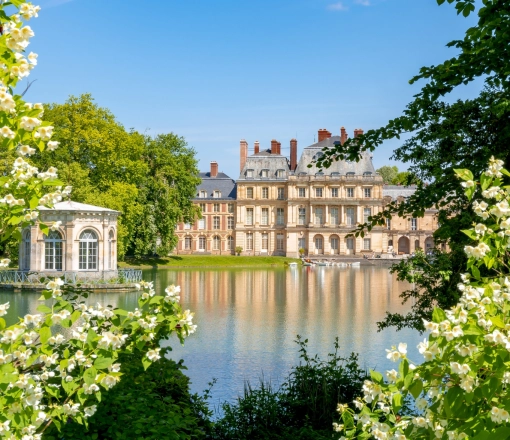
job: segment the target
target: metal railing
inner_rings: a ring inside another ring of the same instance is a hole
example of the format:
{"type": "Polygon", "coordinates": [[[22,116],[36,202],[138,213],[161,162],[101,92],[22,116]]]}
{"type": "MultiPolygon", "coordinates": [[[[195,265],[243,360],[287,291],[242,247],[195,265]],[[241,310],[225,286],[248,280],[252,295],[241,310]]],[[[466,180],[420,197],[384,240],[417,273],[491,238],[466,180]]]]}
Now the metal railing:
{"type": "Polygon", "coordinates": [[[128,284],[140,282],[142,279],[142,271],[137,269],[117,269],[119,270],[88,272],[70,271],[38,272],[11,270],[0,270],[0,284],[12,284],[16,283],[35,284],[44,284],[50,279],[57,278],[61,278],[68,284],[77,284],[81,283],[92,284],[128,284]]]}

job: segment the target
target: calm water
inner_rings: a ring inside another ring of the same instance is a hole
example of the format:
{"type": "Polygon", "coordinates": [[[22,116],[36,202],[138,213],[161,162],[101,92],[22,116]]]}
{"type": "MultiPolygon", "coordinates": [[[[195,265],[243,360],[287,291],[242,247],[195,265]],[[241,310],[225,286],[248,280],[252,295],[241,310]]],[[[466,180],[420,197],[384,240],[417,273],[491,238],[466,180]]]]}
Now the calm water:
{"type": "MultiPolygon", "coordinates": [[[[241,393],[246,380],[255,385],[263,375],[265,381],[281,382],[289,370],[298,360],[297,345],[293,342],[298,334],[309,340],[309,351],[324,356],[332,350],[335,337],[339,337],[341,352],[346,356],[353,351],[359,353],[361,366],[380,369],[391,369],[396,365],[386,359],[384,349],[401,342],[407,342],[411,359],[420,360],[416,348],[421,336],[410,330],[377,332],[376,322],[383,319],[386,311],[406,312],[410,307],[400,305],[399,293],[408,286],[395,280],[386,267],[339,268],[335,267],[314,267],[316,268],[276,269],[172,270],[144,271],[144,280],[154,280],[158,292],[171,283],[182,287],[181,301],[183,306],[195,312],[195,322],[199,328],[181,347],[176,339],[169,342],[173,346],[172,358],[185,360],[194,391],[201,392],[214,377],[218,380],[212,391],[213,403],[234,398],[241,393]]],[[[36,311],[38,294],[26,294],[0,293],[0,303],[11,301],[8,320],[36,311]]],[[[128,309],[136,307],[137,292],[123,293],[94,294],[92,300],[128,309]]]]}

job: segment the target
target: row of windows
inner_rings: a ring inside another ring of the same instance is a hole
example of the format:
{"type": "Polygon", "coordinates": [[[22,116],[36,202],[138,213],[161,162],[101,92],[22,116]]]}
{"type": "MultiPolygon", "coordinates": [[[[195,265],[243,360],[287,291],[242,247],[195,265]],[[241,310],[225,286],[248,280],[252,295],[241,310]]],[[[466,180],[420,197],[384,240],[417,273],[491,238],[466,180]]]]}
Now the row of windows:
{"type": "MultiPolygon", "coordinates": [[[[220,212],[220,205],[219,203],[216,203],[212,204],[212,212],[220,212]]],[[[229,203],[227,206],[227,212],[229,213],[233,213],[234,211],[234,205],[233,203],[229,203]]],[[[204,203],[200,203],[199,205],[201,210],[203,213],[207,212],[207,205],[204,203]]]]}
{"type": "MultiPolygon", "coordinates": [[[[277,199],[280,200],[284,200],[285,198],[285,189],[283,188],[277,188],[277,199]]],[[[267,187],[262,187],[261,190],[261,198],[264,199],[268,199],[269,197],[269,188],[267,187]]],[[[246,190],[246,198],[251,199],[255,198],[254,197],[254,188],[252,187],[247,187],[246,190]]]]}
{"type": "MultiPolygon", "coordinates": [[[[219,216],[214,216],[213,219],[212,225],[212,229],[218,230],[221,229],[221,217],[219,216]]],[[[205,230],[206,228],[206,220],[207,219],[203,218],[198,220],[198,229],[201,230],[205,230]]],[[[228,217],[227,220],[227,229],[234,229],[234,217],[228,217]]],[[[184,225],[184,229],[187,230],[191,229],[191,224],[189,223],[185,223],[184,225]]]]}
{"type": "MultiPolygon", "coordinates": [[[[314,244],[316,250],[320,252],[324,251],[324,241],[323,237],[315,237],[314,244]]],[[[331,250],[339,252],[339,237],[330,237],[330,246],[331,250]]],[[[349,251],[353,251],[355,242],[354,238],[350,237],[346,239],[346,249],[349,251]]],[[[371,250],[371,238],[363,238],[363,250],[371,250]]],[[[298,244],[300,248],[305,248],[306,244],[306,241],[303,237],[298,244]]]]}
{"type": "MultiPolygon", "coordinates": [[[[326,193],[325,188],[321,187],[315,187],[314,190],[315,197],[320,198],[324,197],[326,193]]],[[[355,187],[345,187],[345,197],[350,198],[355,198],[355,187]]],[[[254,199],[254,187],[246,187],[246,199],[254,199]]],[[[269,187],[261,187],[261,199],[269,199],[269,187]]],[[[330,188],[329,196],[333,198],[338,198],[340,194],[339,188],[330,188]]],[[[363,198],[372,198],[372,188],[366,187],[363,190],[363,198]]],[[[277,188],[277,199],[282,200],[285,198],[285,188],[277,188]]],[[[305,187],[298,187],[298,197],[302,198],[307,197],[307,192],[305,187]]]]}
{"type": "MultiPolygon", "coordinates": [[[[200,236],[198,239],[198,251],[207,251],[207,240],[205,236],[200,236]]],[[[212,250],[221,250],[221,237],[217,236],[213,236],[212,241],[212,250]]],[[[228,236],[226,242],[226,250],[230,250],[230,251],[234,250],[234,240],[232,236],[228,236]]],[[[185,237],[184,242],[184,250],[192,250],[192,237],[185,237]]]]}
{"type": "MultiPolygon", "coordinates": [[[[262,178],[268,178],[272,175],[269,169],[262,169],[258,175],[262,178]]],[[[286,175],[285,170],[281,169],[278,169],[275,174],[276,178],[285,178],[286,175]]],[[[255,176],[255,171],[252,169],[248,169],[246,172],[246,178],[254,178],[255,176]]]]}
{"type": "MultiPolygon", "coordinates": [[[[201,198],[207,198],[208,196],[207,191],[203,190],[200,190],[198,194],[198,197],[201,198]]],[[[221,191],[217,190],[215,190],[214,192],[213,190],[212,197],[215,198],[221,198],[221,191]]]]}
{"type": "MultiPolygon", "coordinates": [[[[261,233],[261,251],[264,252],[269,250],[269,233],[261,233]]],[[[246,233],[245,239],[246,251],[253,251],[253,243],[254,245],[253,237],[253,233],[246,233]]],[[[284,251],[284,234],[276,234],[276,251],[284,251]]]]}
{"type": "MultiPolygon", "coordinates": [[[[276,208],[276,225],[285,225],[285,214],[284,208],[276,208]]],[[[261,208],[261,220],[260,224],[264,226],[269,225],[269,208],[261,208]]],[[[254,208],[246,208],[246,216],[245,225],[254,225],[254,208]]]]}

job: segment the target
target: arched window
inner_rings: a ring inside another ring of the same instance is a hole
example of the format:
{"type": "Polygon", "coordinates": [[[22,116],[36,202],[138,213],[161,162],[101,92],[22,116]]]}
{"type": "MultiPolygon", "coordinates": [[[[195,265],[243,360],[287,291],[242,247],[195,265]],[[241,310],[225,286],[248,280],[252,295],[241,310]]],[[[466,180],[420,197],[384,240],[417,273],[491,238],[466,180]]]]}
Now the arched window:
{"type": "Polygon", "coordinates": [[[110,230],[109,234],[108,245],[108,269],[112,270],[113,269],[114,253],[114,234],[113,230],[110,230]]]}
{"type": "Polygon", "coordinates": [[[98,241],[97,236],[95,232],[91,230],[86,230],[81,233],[80,237],[79,254],[79,270],[98,270],[98,241]]]}
{"type": "Polygon", "coordinates": [[[62,271],[63,252],[62,251],[63,247],[62,244],[63,242],[61,234],[57,231],[51,231],[48,236],[44,236],[45,248],[45,270],[51,270],[62,271]]]}
{"type": "Polygon", "coordinates": [[[30,270],[31,245],[31,233],[30,229],[26,229],[23,234],[23,241],[21,251],[22,252],[21,259],[21,270],[30,270]]]}
{"type": "Polygon", "coordinates": [[[231,251],[234,250],[234,240],[232,236],[228,236],[227,239],[227,249],[231,251]]]}
{"type": "Polygon", "coordinates": [[[213,250],[220,250],[221,242],[221,238],[218,236],[214,236],[213,239],[213,250]]]}

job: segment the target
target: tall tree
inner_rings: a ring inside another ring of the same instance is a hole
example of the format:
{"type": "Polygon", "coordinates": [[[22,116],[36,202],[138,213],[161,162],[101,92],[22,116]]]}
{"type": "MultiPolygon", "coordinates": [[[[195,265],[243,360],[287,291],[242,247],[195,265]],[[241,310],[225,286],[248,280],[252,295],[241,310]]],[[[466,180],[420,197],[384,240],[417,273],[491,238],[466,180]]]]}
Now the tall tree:
{"type": "Polygon", "coordinates": [[[399,171],[397,166],[391,166],[385,165],[376,170],[376,172],[380,174],[385,184],[391,184],[397,175],[399,171]]]}
{"type": "MultiPolygon", "coordinates": [[[[385,211],[358,228],[357,233],[361,234],[396,213],[402,216],[423,216],[425,209],[438,209],[440,227],[434,236],[439,243],[450,237],[448,256],[425,261],[421,255],[396,268],[400,278],[416,282],[416,288],[405,293],[404,299],[414,297],[416,301],[411,312],[407,316],[389,314],[380,327],[391,325],[423,328],[421,318],[428,317],[436,304],[446,308],[456,303],[458,298],[455,286],[466,260],[462,247],[469,239],[460,231],[471,224],[474,218],[459,182],[454,173],[454,168],[468,168],[478,175],[483,170],[492,154],[508,163],[510,158],[510,44],[510,10],[507,0],[484,0],[481,5],[472,0],[447,0],[454,3],[458,13],[467,16],[476,10],[478,15],[477,25],[468,29],[463,39],[450,42],[447,46],[459,49],[457,55],[436,66],[423,67],[410,83],[422,80],[427,82],[400,116],[388,122],[384,127],[368,131],[363,135],[329,149],[319,161],[319,165],[327,167],[336,159],[358,160],[362,151],[373,150],[387,139],[398,138],[405,133],[412,133],[412,137],[396,150],[391,158],[410,164],[409,171],[426,185],[419,183],[416,193],[403,203],[388,205],[385,211]],[[476,99],[462,100],[450,104],[439,100],[460,85],[467,84],[478,78],[483,78],[485,89],[476,99]],[[428,267],[424,277],[417,277],[414,265],[420,268],[428,267]]],[[[436,0],[439,5],[446,0],[436,0]]]]}

